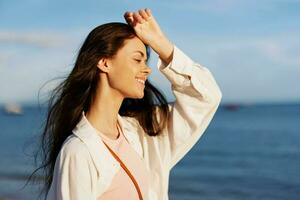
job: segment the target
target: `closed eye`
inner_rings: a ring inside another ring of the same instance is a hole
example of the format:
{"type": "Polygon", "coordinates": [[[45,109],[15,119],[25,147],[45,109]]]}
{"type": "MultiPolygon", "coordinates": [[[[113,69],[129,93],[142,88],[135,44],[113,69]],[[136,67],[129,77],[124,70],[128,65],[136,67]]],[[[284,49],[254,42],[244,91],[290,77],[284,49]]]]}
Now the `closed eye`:
{"type": "Polygon", "coordinates": [[[143,62],[145,64],[148,62],[146,60],[142,61],[144,60],[134,59],[136,62],[141,63],[143,62]]]}
{"type": "Polygon", "coordinates": [[[141,62],[143,60],[134,59],[138,62],[141,62]]]}

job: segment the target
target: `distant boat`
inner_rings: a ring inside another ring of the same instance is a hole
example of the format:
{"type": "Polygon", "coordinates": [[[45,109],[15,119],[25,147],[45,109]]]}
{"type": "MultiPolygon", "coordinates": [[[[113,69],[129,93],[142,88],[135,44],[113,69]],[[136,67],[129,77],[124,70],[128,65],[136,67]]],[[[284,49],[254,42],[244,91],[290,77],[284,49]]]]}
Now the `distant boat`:
{"type": "Polygon", "coordinates": [[[14,103],[8,103],[10,104],[5,104],[4,107],[4,111],[6,114],[15,115],[22,115],[23,113],[22,107],[18,104],[14,103]]]}
{"type": "Polygon", "coordinates": [[[235,111],[239,109],[240,107],[240,105],[236,104],[226,104],[228,105],[224,105],[225,109],[232,111],[235,111]]]}

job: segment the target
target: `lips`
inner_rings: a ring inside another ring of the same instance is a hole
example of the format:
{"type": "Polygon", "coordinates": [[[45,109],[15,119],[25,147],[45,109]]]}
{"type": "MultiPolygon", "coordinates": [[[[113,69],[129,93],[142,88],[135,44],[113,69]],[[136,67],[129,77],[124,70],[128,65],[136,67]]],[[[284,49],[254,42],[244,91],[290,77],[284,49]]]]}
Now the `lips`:
{"type": "Polygon", "coordinates": [[[145,81],[141,79],[135,78],[138,82],[144,85],[145,83],[145,81]]]}
{"type": "Polygon", "coordinates": [[[139,84],[145,85],[145,80],[146,82],[147,77],[135,77],[135,78],[139,84]]]}

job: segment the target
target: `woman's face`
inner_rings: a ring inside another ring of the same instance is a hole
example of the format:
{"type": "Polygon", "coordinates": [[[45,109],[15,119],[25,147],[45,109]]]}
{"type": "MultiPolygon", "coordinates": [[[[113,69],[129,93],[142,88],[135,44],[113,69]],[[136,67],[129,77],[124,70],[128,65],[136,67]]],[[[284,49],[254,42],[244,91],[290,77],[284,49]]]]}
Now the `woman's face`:
{"type": "Polygon", "coordinates": [[[124,45],[117,53],[115,57],[109,60],[111,66],[111,70],[109,74],[109,78],[110,86],[117,90],[126,98],[143,98],[144,94],[145,82],[147,78],[151,73],[151,69],[146,64],[147,57],[146,52],[146,48],[142,41],[138,37],[134,37],[134,38],[126,40],[124,45]]]}

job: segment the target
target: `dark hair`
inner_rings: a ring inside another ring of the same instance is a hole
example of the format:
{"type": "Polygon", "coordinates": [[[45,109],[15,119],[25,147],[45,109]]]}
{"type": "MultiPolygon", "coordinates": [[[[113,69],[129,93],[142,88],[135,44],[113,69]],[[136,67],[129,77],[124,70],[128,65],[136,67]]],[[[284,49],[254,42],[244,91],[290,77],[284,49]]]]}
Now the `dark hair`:
{"type": "MultiPolygon", "coordinates": [[[[68,136],[72,134],[72,131],[81,118],[83,111],[87,112],[90,108],[92,102],[96,94],[96,89],[99,78],[100,69],[96,66],[100,58],[105,57],[109,58],[113,57],[124,44],[124,40],[133,38],[137,36],[133,28],[128,24],[117,22],[112,22],[101,25],[92,30],[87,37],[79,51],[74,67],[71,72],[52,92],[48,102],[47,118],[43,127],[43,132],[40,138],[38,150],[35,153],[35,163],[41,153],[41,165],[33,171],[28,180],[39,170],[42,169],[45,177],[42,179],[43,187],[40,195],[45,192],[45,200],[47,196],[52,182],[55,162],[63,143],[68,136]]],[[[164,95],[147,80],[145,81],[144,97],[140,99],[125,98],[122,103],[119,112],[120,116],[127,116],[136,118],[139,123],[146,133],[151,136],[158,136],[166,125],[169,112],[168,103],[164,95]]],[[[148,58],[150,53],[149,46],[145,45],[148,58]]]]}

